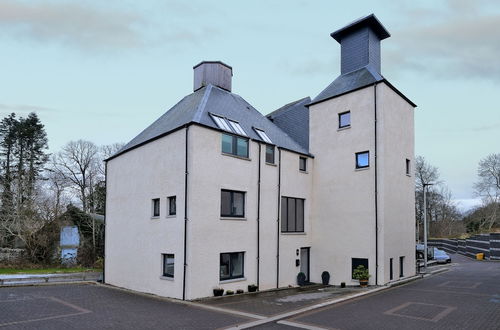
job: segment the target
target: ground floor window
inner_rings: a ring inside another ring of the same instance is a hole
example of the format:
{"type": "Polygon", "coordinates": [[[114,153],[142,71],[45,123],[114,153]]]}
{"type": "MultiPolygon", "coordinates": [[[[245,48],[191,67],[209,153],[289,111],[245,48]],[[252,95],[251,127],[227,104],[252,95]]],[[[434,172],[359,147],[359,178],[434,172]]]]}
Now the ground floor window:
{"type": "Polygon", "coordinates": [[[235,252],[233,253],[220,253],[220,280],[226,280],[238,278],[244,278],[244,252],[235,252]]]}
{"type": "Polygon", "coordinates": [[[368,266],[368,259],[366,258],[352,258],[352,267],[351,276],[352,276],[355,269],[360,265],[364,266],[366,268],[364,269],[369,269],[368,266]]]}
{"type": "Polygon", "coordinates": [[[403,277],[404,277],[404,258],[405,258],[404,256],[400,256],[400,275],[398,276],[403,277]]]}
{"type": "Polygon", "coordinates": [[[164,254],[162,255],[163,259],[163,276],[173,278],[174,276],[174,260],[175,262],[174,254],[164,254]]]}

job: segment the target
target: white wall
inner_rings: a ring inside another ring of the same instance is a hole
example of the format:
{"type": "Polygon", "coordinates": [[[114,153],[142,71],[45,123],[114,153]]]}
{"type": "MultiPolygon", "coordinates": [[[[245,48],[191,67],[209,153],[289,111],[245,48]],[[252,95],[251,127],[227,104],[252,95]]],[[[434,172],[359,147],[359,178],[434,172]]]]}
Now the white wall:
{"type": "Polygon", "coordinates": [[[178,298],[182,298],[183,222],[184,188],[184,129],[135,149],[109,161],[107,165],[106,241],[105,252],[105,281],[110,284],[138,291],[178,298]],[[175,272],[173,280],[160,279],[162,272],[162,253],[175,253],[175,272]],[[176,195],[177,201],[177,216],[167,218],[167,197],[176,195]],[[159,219],[152,219],[152,198],[161,198],[161,211],[159,219]]]}

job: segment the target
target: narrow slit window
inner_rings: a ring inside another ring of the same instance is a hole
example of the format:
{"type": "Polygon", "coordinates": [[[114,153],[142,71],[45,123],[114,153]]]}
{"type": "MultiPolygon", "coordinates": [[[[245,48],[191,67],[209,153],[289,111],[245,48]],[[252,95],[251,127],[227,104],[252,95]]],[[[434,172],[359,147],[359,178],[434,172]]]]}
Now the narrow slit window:
{"type": "Polygon", "coordinates": [[[410,160],[408,159],[406,159],[406,174],[409,175],[410,175],[411,168],[410,164],[410,160]]]}
{"type": "Polygon", "coordinates": [[[158,198],[152,200],[152,217],[159,217],[160,215],[160,199],[158,198]]]}
{"type": "Polygon", "coordinates": [[[257,133],[261,139],[265,142],[269,143],[273,143],[272,141],[264,131],[260,129],[254,128],[257,133]]]}
{"type": "Polygon", "coordinates": [[[305,172],[307,169],[307,158],[303,157],[299,157],[299,170],[305,172]]]}
{"type": "Polygon", "coordinates": [[[275,162],[275,147],[270,145],[266,145],[266,163],[270,164],[274,164],[275,162]]]}

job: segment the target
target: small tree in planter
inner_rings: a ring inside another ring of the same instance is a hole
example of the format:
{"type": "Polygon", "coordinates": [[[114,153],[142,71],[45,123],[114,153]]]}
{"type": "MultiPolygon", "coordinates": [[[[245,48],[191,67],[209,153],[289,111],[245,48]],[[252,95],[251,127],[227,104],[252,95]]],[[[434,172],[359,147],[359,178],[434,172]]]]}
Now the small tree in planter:
{"type": "Polygon", "coordinates": [[[226,293],[226,295],[233,295],[234,293],[234,291],[232,290],[227,290],[226,293]]]}
{"type": "Polygon", "coordinates": [[[258,286],[254,284],[250,284],[252,285],[248,285],[248,292],[256,292],[258,290],[258,286]]]}
{"type": "Polygon", "coordinates": [[[217,287],[213,289],[213,292],[214,296],[222,296],[224,292],[224,289],[219,287],[217,287]]]}
{"type": "Polygon", "coordinates": [[[330,275],[328,271],[323,271],[321,275],[322,280],[322,284],[324,285],[328,285],[330,280],[330,275]]]}
{"type": "Polygon", "coordinates": [[[368,285],[368,281],[370,276],[368,269],[366,269],[363,265],[359,265],[353,272],[353,278],[359,280],[360,285],[361,287],[365,287],[368,285]]]}
{"type": "Polygon", "coordinates": [[[297,276],[297,282],[299,286],[304,286],[306,282],[306,276],[303,272],[299,272],[297,276]]]}
{"type": "Polygon", "coordinates": [[[243,294],[244,292],[244,290],[242,289],[237,289],[236,292],[236,294],[243,294]]]}

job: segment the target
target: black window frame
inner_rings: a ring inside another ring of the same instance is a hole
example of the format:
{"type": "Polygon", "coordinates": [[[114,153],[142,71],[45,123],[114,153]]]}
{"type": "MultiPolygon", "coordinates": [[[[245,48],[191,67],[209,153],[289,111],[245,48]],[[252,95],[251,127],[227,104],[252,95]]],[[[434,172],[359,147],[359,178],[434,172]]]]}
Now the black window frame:
{"type": "Polygon", "coordinates": [[[162,275],[163,277],[174,278],[175,274],[175,254],[169,254],[162,254],[162,275]],[[169,264],[172,265],[172,273],[169,273],[167,267],[168,269],[168,258],[173,259],[173,263],[169,264]]]}
{"type": "Polygon", "coordinates": [[[236,157],[249,158],[249,139],[247,138],[232,134],[229,134],[225,132],[221,134],[221,150],[222,154],[236,156],[236,157]],[[228,136],[231,137],[231,152],[225,152],[222,145],[224,136],[228,136]],[[238,154],[238,140],[240,140],[245,141],[246,145],[246,153],[247,154],[243,155],[238,154]]]}
{"type": "Polygon", "coordinates": [[[301,233],[305,232],[305,199],[301,198],[282,196],[281,201],[281,233],[301,233]],[[302,217],[301,229],[298,230],[300,222],[298,215],[298,209],[299,209],[297,201],[301,201],[302,205],[302,210],[301,219],[302,217]],[[294,209],[293,220],[293,228],[290,220],[291,218],[289,213],[290,207],[294,209]],[[293,202],[293,207],[292,204],[292,200],[293,202]]]}
{"type": "Polygon", "coordinates": [[[350,111],[344,111],[346,112],[339,113],[338,116],[338,127],[339,129],[344,128],[350,127],[351,125],[350,111]],[[342,125],[342,116],[346,115],[349,114],[349,124],[345,125],[342,125]]]}
{"type": "Polygon", "coordinates": [[[168,214],[169,216],[173,216],[176,215],[176,196],[170,196],[166,199],[168,199],[168,214]],[[172,204],[173,202],[173,206],[172,204]]]}
{"type": "Polygon", "coordinates": [[[404,277],[404,261],[405,257],[404,256],[400,256],[399,258],[400,268],[400,272],[399,276],[400,278],[404,277]]]}
{"type": "Polygon", "coordinates": [[[238,218],[244,218],[245,216],[246,196],[246,192],[242,191],[231,190],[225,189],[221,189],[221,204],[220,215],[221,217],[238,218]],[[234,214],[234,195],[235,193],[242,194],[242,198],[243,206],[242,204],[243,214],[241,215],[234,214]],[[230,194],[230,200],[229,205],[230,203],[231,214],[223,214],[222,204],[223,192],[229,192],[230,194]]]}
{"type": "Polygon", "coordinates": [[[411,175],[411,163],[410,159],[406,159],[406,163],[405,161],[406,167],[406,175],[409,175],[407,176],[411,175]]]}
{"type": "Polygon", "coordinates": [[[153,199],[152,200],[152,217],[155,218],[160,217],[161,211],[160,212],[161,204],[160,198],[155,198],[153,199]]]}
{"type": "Polygon", "coordinates": [[[299,171],[306,172],[307,170],[307,157],[299,157],[299,171]]]}
{"type": "Polygon", "coordinates": [[[230,280],[235,279],[244,278],[245,270],[245,253],[244,251],[241,251],[237,252],[228,252],[220,253],[219,264],[219,280],[222,281],[230,280]],[[241,275],[232,275],[233,269],[231,262],[233,256],[238,256],[240,253],[242,256],[242,270],[241,275]],[[225,277],[222,277],[221,271],[222,261],[223,255],[229,255],[229,276],[225,277]]]}
{"type": "Polygon", "coordinates": [[[355,159],[356,169],[370,168],[370,154],[368,150],[366,151],[364,151],[355,153],[355,159]],[[361,155],[363,155],[366,154],[368,155],[368,164],[364,166],[360,166],[359,164],[358,157],[361,155]]]}
{"type": "Polygon", "coordinates": [[[365,269],[369,270],[369,259],[367,258],[351,258],[351,278],[354,279],[353,276],[354,271],[359,265],[363,265],[365,268],[365,269]]]}
{"type": "Polygon", "coordinates": [[[265,157],[265,162],[268,164],[275,164],[275,146],[271,145],[266,145],[266,147],[265,152],[266,150],[265,157]],[[269,151],[272,150],[272,161],[269,161],[268,156],[268,151],[269,151]]]}

